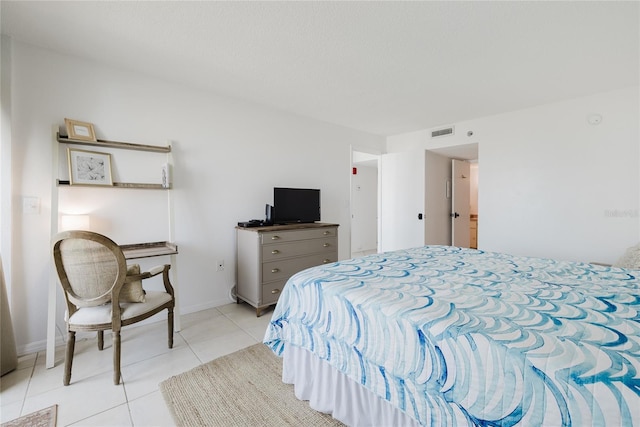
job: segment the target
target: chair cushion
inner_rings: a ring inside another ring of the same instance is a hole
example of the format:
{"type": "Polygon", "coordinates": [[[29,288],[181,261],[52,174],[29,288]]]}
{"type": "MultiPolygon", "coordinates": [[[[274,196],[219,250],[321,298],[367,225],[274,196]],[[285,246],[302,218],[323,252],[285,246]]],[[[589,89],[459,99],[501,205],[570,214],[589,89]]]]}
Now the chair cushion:
{"type": "MultiPolygon", "coordinates": [[[[171,295],[165,292],[157,291],[147,291],[145,302],[139,303],[121,303],[121,317],[122,321],[132,318],[150,311],[172,300],[171,295]]],[[[111,323],[111,302],[97,307],[84,307],[75,312],[68,320],[69,324],[73,325],[82,326],[105,324],[111,323]]],[[[68,319],[68,312],[64,317],[68,319]]]]}
{"type": "Polygon", "coordinates": [[[618,267],[632,269],[640,269],[640,242],[638,245],[628,248],[623,256],[617,261],[613,265],[614,267],[618,267]]]}
{"type": "MultiPolygon", "coordinates": [[[[145,292],[142,286],[142,280],[138,280],[128,283],[126,283],[122,286],[119,297],[121,302],[129,302],[140,303],[145,302],[145,292]]],[[[136,275],[140,274],[140,264],[134,264],[129,266],[127,270],[127,276],[132,275],[136,275]]]]}

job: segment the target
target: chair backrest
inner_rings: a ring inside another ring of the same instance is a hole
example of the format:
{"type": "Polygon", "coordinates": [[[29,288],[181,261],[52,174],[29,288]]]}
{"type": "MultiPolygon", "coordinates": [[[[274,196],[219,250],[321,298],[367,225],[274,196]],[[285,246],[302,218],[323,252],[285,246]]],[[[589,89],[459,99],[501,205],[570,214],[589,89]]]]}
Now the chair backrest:
{"type": "MultiPolygon", "coordinates": [[[[71,303],[77,307],[97,306],[111,301],[113,295],[118,295],[126,276],[126,261],[121,249],[117,244],[107,237],[94,232],[73,230],[60,233],[54,237],[53,246],[53,256],[59,279],[65,293],[67,304],[71,303]]],[[[69,307],[73,313],[73,308],[69,307]]]]}

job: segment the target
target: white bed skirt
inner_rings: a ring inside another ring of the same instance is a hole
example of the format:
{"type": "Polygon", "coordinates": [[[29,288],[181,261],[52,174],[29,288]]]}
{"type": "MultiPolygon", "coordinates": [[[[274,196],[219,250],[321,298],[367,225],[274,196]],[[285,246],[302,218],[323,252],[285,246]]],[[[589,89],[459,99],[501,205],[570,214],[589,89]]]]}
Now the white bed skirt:
{"type": "Polygon", "coordinates": [[[349,426],[374,426],[378,427],[387,426],[420,426],[417,421],[361,385],[343,374],[324,361],[305,349],[286,344],[283,356],[283,382],[294,385],[295,396],[299,399],[309,401],[310,407],[318,411],[330,414],[336,419],[349,426]]]}

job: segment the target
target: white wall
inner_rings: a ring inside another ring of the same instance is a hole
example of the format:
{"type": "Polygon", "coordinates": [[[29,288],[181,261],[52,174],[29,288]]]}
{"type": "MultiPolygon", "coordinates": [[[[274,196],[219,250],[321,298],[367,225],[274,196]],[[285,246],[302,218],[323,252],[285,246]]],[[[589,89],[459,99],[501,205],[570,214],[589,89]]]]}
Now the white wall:
{"type": "MultiPolygon", "coordinates": [[[[175,234],[179,249],[177,286],[183,314],[229,302],[229,291],[235,282],[235,226],[238,221],[264,217],[264,204],[272,203],[273,186],[321,188],[322,221],[339,223],[340,259],[349,257],[349,214],[351,145],[381,150],[385,144],[383,138],[200,91],[192,87],[167,82],[14,42],[12,64],[11,148],[12,152],[12,194],[2,193],[2,204],[13,198],[13,228],[7,229],[3,221],[2,234],[11,233],[13,261],[10,281],[15,328],[20,353],[44,348],[48,283],[50,270],[50,193],[52,174],[52,124],[63,125],[65,117],[94,123],[99,138],[157,145],[173,144],[174,168],[175,234]],[[20,199],[26,195],[41,199],[41,212],[37,215],[22,215],[20,199]],[[217,260],[225,260],[226,271],[216,272],[217,260]]],[[[61,206],[81,203],[97,219],[96,226],[120,243],[167,239],[165,192],[159,191],[72,188],[61,190],[61,206]]],[[[162,159],[149,157],[158,169],[162,159]]],[[[60,314],[57,324],[64,325],[60,314]]]]}
{"type": "Polygon", "coordinates": [[[613,262],[630,246],[637,243],[640,230],[639,210],[640,164],[639,98],[637,86],[514,112],[457,123],[455,136],[430,140],[429,129],[387,138],[387,151],[401,151],[438,148],[453,145],[479,143],[479,185],[478,204],[480,249],[524,255],[586,261],[613,262]],[[599,125],[590,125],[586,118],[594,112],[604,117],[599,125]],[[473,131],[473,137],[466,136],[469,130],[473,131]]]}

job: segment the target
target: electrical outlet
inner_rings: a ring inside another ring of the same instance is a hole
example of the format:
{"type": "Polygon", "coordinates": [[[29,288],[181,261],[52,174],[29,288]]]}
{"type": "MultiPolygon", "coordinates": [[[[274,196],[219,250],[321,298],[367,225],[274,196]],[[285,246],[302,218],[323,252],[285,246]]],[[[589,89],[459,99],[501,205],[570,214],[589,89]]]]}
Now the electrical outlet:
{"type": "Polygon", "coordinates": [[[217,263],[217,271],[223,271],[225,266],[224,265],[224,260],[219,260],[217,263]]]}

